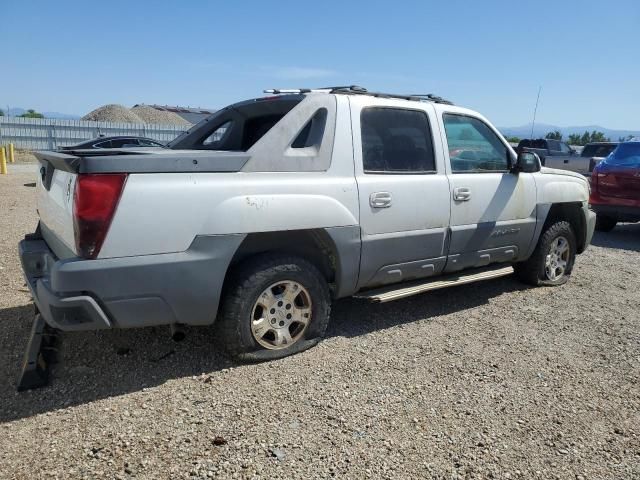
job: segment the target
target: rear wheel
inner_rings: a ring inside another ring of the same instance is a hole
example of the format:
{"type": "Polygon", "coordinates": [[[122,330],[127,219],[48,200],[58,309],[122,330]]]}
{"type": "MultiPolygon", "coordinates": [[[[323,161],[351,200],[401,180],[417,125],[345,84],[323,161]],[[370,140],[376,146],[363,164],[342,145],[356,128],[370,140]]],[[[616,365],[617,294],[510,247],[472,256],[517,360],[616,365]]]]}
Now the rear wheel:
{"type": "Polygon", "coordinates": [[[517,276],[525,283],[535,286],[545,285],[554,286],[566,283],[570,276],[573,266],[577,249],[575,235],[570,224],[565,221],[559,221],[547,227],[542,234],[532,255],[527,261],[514,265],[517,276]]]}
{"type": "Polygon", "coordinates": [[[601,215],[597,215],[595,229],[602,232],[608,232],[614,229],[617,223],[617,219],[610,217],[601,215]]]}
{"type": "Polygon", "coordinates": [[[268,254],[249,258],[233,271],[224,294],[221,315],[217,323],[217,333],[222,346],[233,356],[242,360],[266,360],[280,358],[302,351],[318,343],[326,331],[330,310],[330,296],[327,282],[315,266],[301,258],[280,255],[268,254]]]}

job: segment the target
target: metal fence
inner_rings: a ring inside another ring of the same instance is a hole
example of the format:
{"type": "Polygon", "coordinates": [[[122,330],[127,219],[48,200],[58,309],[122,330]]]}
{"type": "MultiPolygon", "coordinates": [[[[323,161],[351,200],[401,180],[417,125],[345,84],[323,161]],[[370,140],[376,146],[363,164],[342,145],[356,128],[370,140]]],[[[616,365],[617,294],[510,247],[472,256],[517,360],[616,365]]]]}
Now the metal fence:
{"type": "Polygon", "coordinates": [[[0,145],[12,143],[18,148],[34,150],[49,150],[64,146],[72,145],[102,135],[108,136],[121,135],[143,136],[164,142],[170,141],[190,127],[182,125],[167,125],[120,123],[57,119],[37,119],[0,116],[0,145]]]}

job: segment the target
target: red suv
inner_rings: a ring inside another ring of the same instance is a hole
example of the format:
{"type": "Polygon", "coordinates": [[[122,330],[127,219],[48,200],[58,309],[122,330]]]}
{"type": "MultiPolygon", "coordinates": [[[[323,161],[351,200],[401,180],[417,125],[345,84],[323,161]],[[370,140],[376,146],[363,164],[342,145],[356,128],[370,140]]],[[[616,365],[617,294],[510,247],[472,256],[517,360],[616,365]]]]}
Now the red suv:
{"type": "Polygon", "coordinates": [[[613,229],[617,222],[640,222],[640,140],[635,140],[622,143],[603,161],[595,167],[591,176],[591,193],[590,200],[591,208],[597,213],[596,229],[602,231],[609,231],[613,229]]]}

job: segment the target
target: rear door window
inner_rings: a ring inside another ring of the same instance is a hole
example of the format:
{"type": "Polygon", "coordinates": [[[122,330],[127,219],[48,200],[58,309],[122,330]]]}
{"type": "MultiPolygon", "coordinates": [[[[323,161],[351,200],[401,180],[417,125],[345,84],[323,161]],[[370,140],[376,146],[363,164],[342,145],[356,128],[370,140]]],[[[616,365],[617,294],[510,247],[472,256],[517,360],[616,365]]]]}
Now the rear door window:
{"type": "Polygon", "coordinates": [[[425,112],[416,110],[393,108],[374,107],[365,109],[361,112],[361,129],[363,168],[366,173],[384,173],[388,172],[405,173],[423,173],[436,172],[431,129],[428,118],[425,112]]]}

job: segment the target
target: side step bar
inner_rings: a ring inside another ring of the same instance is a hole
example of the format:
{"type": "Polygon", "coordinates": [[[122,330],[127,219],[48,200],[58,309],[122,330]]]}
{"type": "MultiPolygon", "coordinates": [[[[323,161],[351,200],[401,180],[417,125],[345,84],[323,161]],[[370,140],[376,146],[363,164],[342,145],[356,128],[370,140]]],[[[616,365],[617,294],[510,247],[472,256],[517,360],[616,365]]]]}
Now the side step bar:
{"type": "Polygon", "coordinates": [[[483,280],[487,280],[512,274],[515,270],[511,266],[479,271],[476,270],[468,273],[463,272],[439,277],[418,283],[394,285],[358,293],[353,298],[365,299],[378,303],[383,303],[404,298],[425,292],[453,286],[461,285],[483,280]]]}

